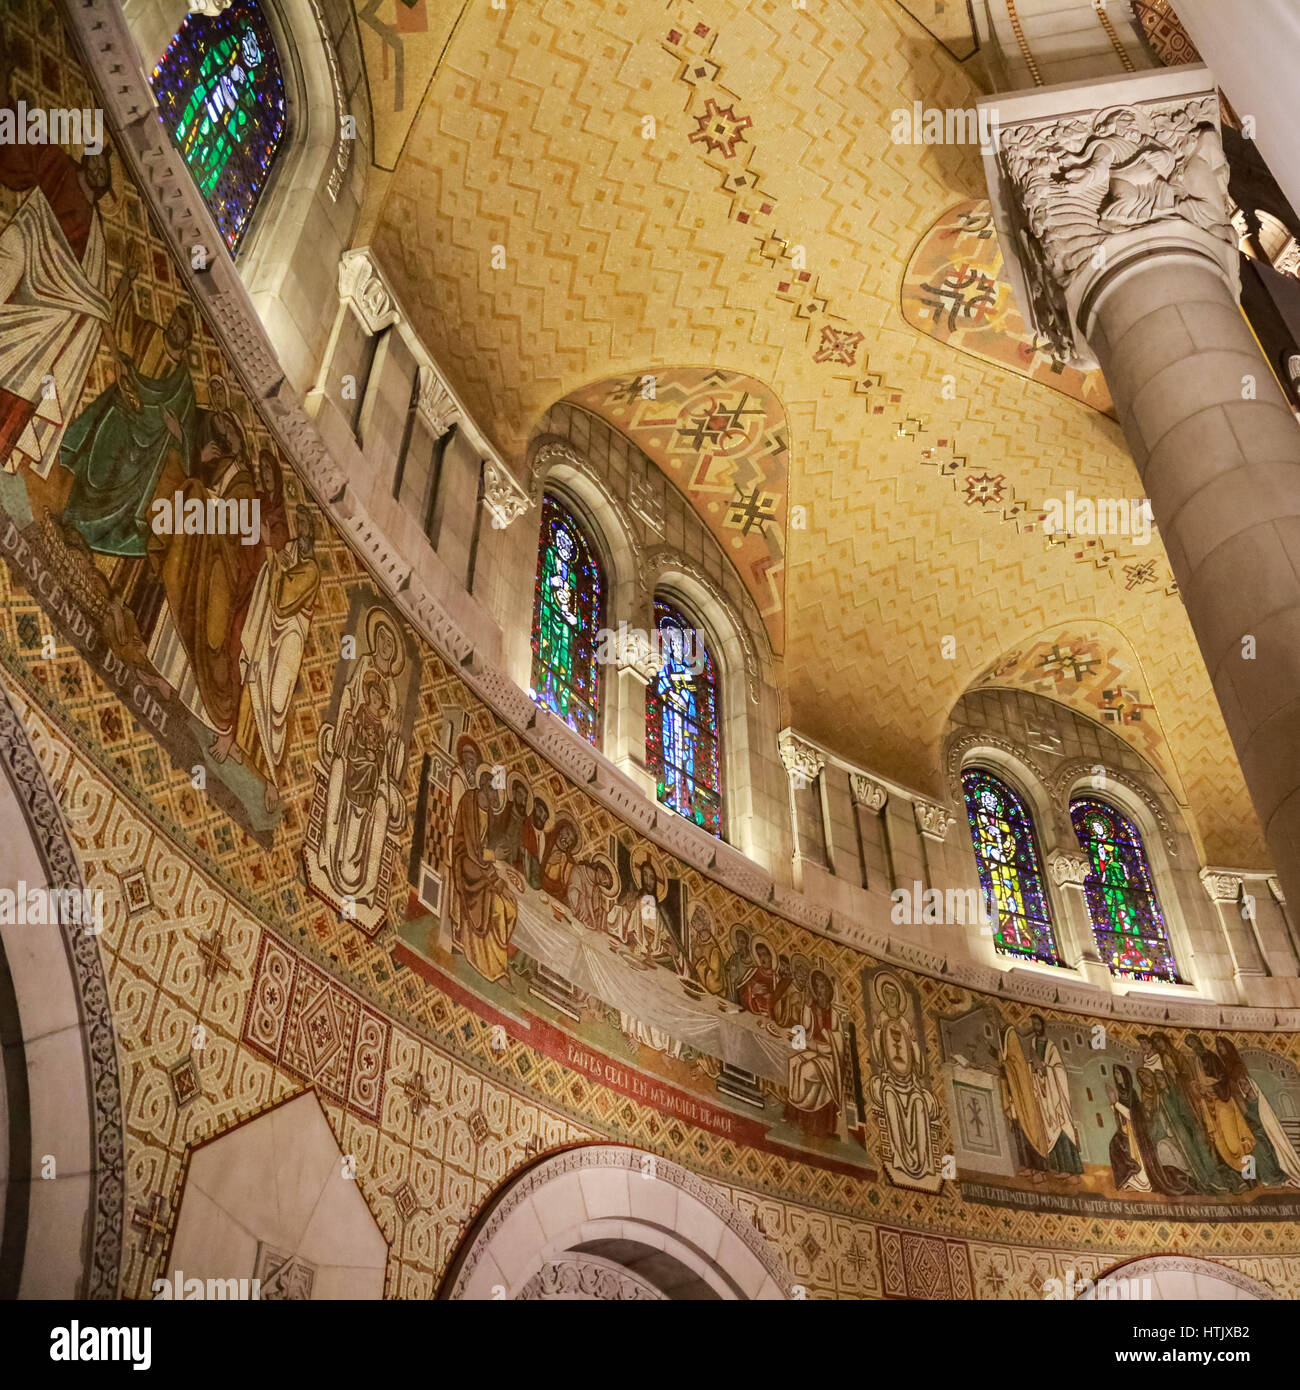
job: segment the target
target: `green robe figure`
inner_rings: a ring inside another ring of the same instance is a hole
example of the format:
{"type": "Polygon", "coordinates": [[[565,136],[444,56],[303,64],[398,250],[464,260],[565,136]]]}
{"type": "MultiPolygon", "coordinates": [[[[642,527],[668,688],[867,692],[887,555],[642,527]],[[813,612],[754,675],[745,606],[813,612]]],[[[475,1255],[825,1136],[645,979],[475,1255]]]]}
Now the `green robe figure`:
{"type": "Polygon", "coordinates": [[[121,350],[117,382],[102,392],[67,428],[60,450],[60,462],[75,478],[62,515],[63,525],[79,532],[93,552],[124,557],[145,557],[151,532],[147,513],[169,451],[176,450],[185,473],[189,474],[197,422],[197,402],[186,359],[193,332],[193,314],[187,303],[176,306],[165,328],[136,313],[132,291],[135,269],[129,266],[113,295],[114,336],[121,350]]]}

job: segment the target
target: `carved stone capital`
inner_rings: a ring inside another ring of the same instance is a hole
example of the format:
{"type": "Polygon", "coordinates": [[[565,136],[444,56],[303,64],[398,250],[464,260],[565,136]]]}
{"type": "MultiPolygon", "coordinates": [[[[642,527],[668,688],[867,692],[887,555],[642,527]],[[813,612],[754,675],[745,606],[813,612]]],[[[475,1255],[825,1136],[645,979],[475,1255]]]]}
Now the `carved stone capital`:
{"type": "Polygon", "coordinates": [[[493,526],[498,529],[505,529],[517,518],[525,513],[529,506],[529,496],[502,464],[490,458],[484,462],[484,501],[493,519],[493,526]]]}
{"type": "Polygon", "coordinates": [[[616,668],[620,673],[629,672],[644,685],[648,685],[658,672],[659,664],[647,633],[640,628],[630,628],[622,622],[614,638],[614,653],[616,668]]]}
{"type": "Polygon", "coordinates": [[[1275,877],[1269,877],[1267,880],[1267,885],[1272,895],[1279,906],[1285,906],[1286,901],[1280,880],[1275,877]]]}
{"type": "Polygon", "coordinates": [[[800,739],[790,728],[781,731],[778,737],[780,756],[795,789],[801,789],[812,784],[825,768],[825,758],[816,748],[800,739]]]}
{"type": "Polygon", "coordinates": [[[947,808],[930,803],[918,801],[912,803],[917,826],[922,835],[940,842],[944,841],[949,827],[955,823],[955,817],[947,808]]]}
{"type": "Polygon", "coordinates": [[[1082,886],[1091,871],[1091,864],[1087,855],[1078,851],[1056,850],[1047,857],[1048,872],[1053,882],[1059,886],[1070,885],[1082,886]]]}
{"type": "Polygon", "coordinates": [[[440,438],[453,424],[460,421],[461,413],[447,385],[434,367],[422,364],[419,368],[419,386],[417,400],[417,410],[428,426],[435,438],[440,438]]]}
{"type": "Polygon", "coordinates": [[[875,813],[882,811],[888,799],[888,793],[885,787],[864,774],[855,772],[850,774],[851,793],[854,804],[875,813]]]}
{"type": "Polygon", "coordinates": [[[1211,901],[1217,903],[1236,903],[1244,886],[1243,876],[1225,870],[1206,867],[1201,870],[1199,876],[1211,901]]]}
{"type": "Polygon", "coordinates": [[[1204,69],[1145,78],[1137,84],[1118,82],[1068,89],[1010,102],[998,134],[996,160],[997,201],[1008,254],[1034,326],[1059,358],[1091,366],[1092,356],[1083,342],[1091,303],[1107,277],[1163,245],[1211,256],[1230,281],[1235,281],[1237,259],[1227,191],[1229,172],[1219,136],[1217,95],[1204,69]],[[1095,102],[1097,108],[1079,113],[1079,104],[1095,102]]]}
{"type": "Polygon", "coordinates": [[[361,248],[345,252],[340,260],[339,275],[339,294],[341,300],[348,303],[368,334],[372,335],[399,322],[401,318],[400,310],[369,249],[361,248]]]}

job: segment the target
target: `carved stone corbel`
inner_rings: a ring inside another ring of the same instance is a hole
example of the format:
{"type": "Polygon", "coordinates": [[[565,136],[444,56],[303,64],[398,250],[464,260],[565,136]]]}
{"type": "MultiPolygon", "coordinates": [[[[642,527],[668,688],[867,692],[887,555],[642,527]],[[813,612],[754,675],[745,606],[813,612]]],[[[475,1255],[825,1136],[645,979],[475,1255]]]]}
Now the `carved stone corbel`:
{"type": "Polygon", "coordinates": [[[930,803],[915,801],[913,807],[917,827],[922,835],[938,842],[944,842],[949,827],[955,823],[955,817],[947,808],[930,803]]]}
{"type": "Polygon", "coordinates": [[[1047,856],[1047,865],[1049,874],[1053,882],[1059,886],[1070,885],[1082,887],[1091,871],[1091,864],[1086,854],[1077,851],[1057,850],[1047,856]]]}
{"type": "Polygon", "coordinates": [[[367,333],[372,335],[401,321],[401,313],[394,298],[368,247],[345,252],[339,261],[339,298],[348,304],[367,333]]]}
{"type": "Polygon", "coordinates": [[[626,672],[632,675],[643,685],[648,686],[658,672],[660,664],[646,632],[638,628],[630,628],[621,622],[615,641],[615,666],[620,673],[626,672]]]}
{"type": "Polygon", "coordinates": [[[815,747],[801,739],[791,730],[787,728],[781,731],[778,737],[780,755],[792,785],[797,790],[805,789],[813,784],[824,769],[825,758],[815,747]]]}
{"type": "Polygon", "coordinates": [[[854,804],[874,813],[882,811],[888,799],[888,791],[884,786],[862,773],[852,772],[850,776],[851,795],[854,804]]]}
{"type": "Polygon", "coordinates": [[[419,370],[419,382],[417,398],[417,410],[436,440],[445,434],[452,424],[461,421],[461,412],[445,382],[434,366],[420,365],[419,370]]]}
{"type": "Polygon", "coordinates": [[[1205,867],[1200,872],[1199,877],[1211,901],[1215,903],[1237,903],[1244,886],[1244,878],[1240,875],[1224,870],[1205,867]]]}
{"type": "Polygon", "coordinates": [[[484,502],[493,518],[493,526],[497,529],[505,529],[516,519],[527,511],[529,506],[528,495],[503,464],[496,460],[489,458],[484,461],[484,502]]]}

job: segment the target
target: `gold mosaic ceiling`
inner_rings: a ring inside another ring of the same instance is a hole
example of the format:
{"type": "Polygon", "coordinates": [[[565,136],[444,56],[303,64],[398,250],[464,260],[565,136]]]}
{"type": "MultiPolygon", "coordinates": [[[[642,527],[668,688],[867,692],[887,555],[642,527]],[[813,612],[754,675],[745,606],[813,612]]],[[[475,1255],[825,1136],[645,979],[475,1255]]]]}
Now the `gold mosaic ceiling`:
{"type": "Polygon", "coordinates": [[[1119,630],[1167,741],[1167,753],[1212,863],[1266,864],[1262,838],[1159,541],[1047,537],[1039,524],[1045,498],[1133,496],[1138,479],[1114,420],[1049,382],[997,361],[985,341],[963,350],[942,327],[968,313],[961,266],[989,263],[977,218],[955,232],[943,310],[928,333],[900,309],[902,289],[933,229],[986,194],[977,148],[893,144],[891,111],[912,105],[969,107],[978,96],[960,65],[890,0],[812,0],[801,10],[784,0],[625,0],[509,0],[504,10],[470,4],[453,25],[422,21],[425,5],[385,0],[376,13],[415,32],[400,109],[393,105],[393,51],[361,26],[372,70],[382,47],[387,79],[371,83],[379,143],[396,163],[370,237],[420,331],[472,411],[507,457],[521,465],[530,431],[552,403],[599,382],[710,365],[761,384],[781,403],[789,451],[784,537],[785,671],[790,722],[848,757],[932,795],[943,792],[938,754],[948,712],[964,690],[1010,652],[1028,649],[1045,632],[1119,630]]]}

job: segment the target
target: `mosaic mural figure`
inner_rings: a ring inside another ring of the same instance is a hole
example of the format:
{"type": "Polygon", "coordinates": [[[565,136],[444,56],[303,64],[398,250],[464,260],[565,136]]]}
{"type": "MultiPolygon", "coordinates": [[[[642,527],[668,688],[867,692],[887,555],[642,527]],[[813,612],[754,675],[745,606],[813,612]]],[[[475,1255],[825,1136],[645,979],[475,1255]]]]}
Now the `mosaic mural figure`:
{"type": "Polygon", "coordinates": [[[845,1046],[842,1011],[835,1006],[835,984],[823,970],[814,969],[809,977],[811,996],[804,1007],[800,1021],[805,1046],[792,1052],[788,1067],[788,1098],[785,1108],[785,1119],[813,1136],[828,1137],[838,1134],[844,1092],[845,1046]]]}
{"type": "Polygon", "coordinates": [[[1008,1115],[1015,1128],[1020,1165],[1034,1174],[1059,1173],[1074,1176],[1083,1174],[1079,1133],[1072,1111],[1068,1079],[1059,1048],[1047,1035],[1045,1020],[1038,1013],[1031,1017],[1031,1033],[1026,1040],[1013,1028],[1007,1027],[1002,1037],[1001,1052],[1008,1115]]]}
{"type": "Polygon", "coordinates": [[[287,742],[289,710],[305,650],[322,575],[315,555],[315,522],[309,509],[300,505],[295,512],[296,534],[277,550],[269,550],[255,581],[241,635],[239,656],[241,687],[236,744],[266,783],[265,797],[268,811],[278,807],[277,775],[287,742]]]}
{"type": "Polygon", "coordinates": [[[883,1161],[892,1180],[900,1186],[934,1192],[943,1184],[938,1170],[939,1118],[938,1101],[929,1087],[925,1062],[923,1025],[916,996],[891,969],[864,972],[864,994],[872,1024],[870,1097],[881,1140],[883,1161]]]}
{"type": "MultiPolygon", "coordinates": [[[[79,161],[55,144],[0,144],[0,184],[25,196],[0,234],[0,459],[6,472],[16,473],[24,464],[40,477],[46,477],[57,458],[64,432],[77,404],[102,334],[111,334],[112,309],[106,293],[108,264],[100,202],[113,193],[109,152],[86,153],[79,161]]],[[[7,113],[16,120],[10,101],[10,64],[5,45],[0,41],[0,98],[7,113]]]]}
{"type": "MultiPolygon", "coordinates": [[[[402,788],[407,764],[406,692],[399,690],[397,679],[408,667],[404,638],[386,609],[375,604],[361,616],[357,656],[340,662],[340,671],[347,670],[346,682],[336,691],[332,721],[323,724],[319,735],[315,793],[304,853],[310,887],[368,933],[378,930],[387,908],[389,880],[396,851],[396,838],[407,826],[407,804],[402,788]]],[[[411,670],[408,689],[418,681],[418,670],[411,670]]]]}
{"type": "Polygon", "coordinates": [[[163,325],[137,311],[131,285],[139,272],[138,252],[133,243],[123,276],[119,279],[111,306],[118,379],[80,412],[65,434],[58,457],[74,479],[62,515],[63,525],[79,532],[93,552],[109,555],[144,558],[151,534],[146,513],[166,463],[171,456],[181,474],[188,475],[195,448],[198,405],[188,363],[188,351],[194,332],[193,311],[187,302],[178,302],[163,325]]]}
{"type": "MultiPolygon", "coordinates": [[[[518,911],[515,893],[524,886],[516,871],[514,875],[487,842],[496,807],[492,768],[480,765],[477,772],[477,786],[464,788],[454,810],[452,841],[452,886],[457,926],[456,944],[474,970],[490,982],[501,982],[510,989],[508,974],[509,949],[518,911]]],[[[458,750],[468,756],[469,749],[458,750]]]]}

